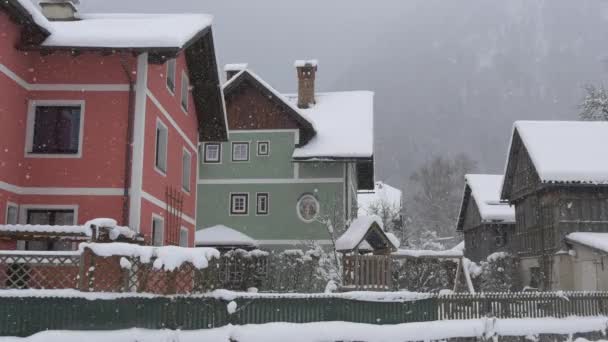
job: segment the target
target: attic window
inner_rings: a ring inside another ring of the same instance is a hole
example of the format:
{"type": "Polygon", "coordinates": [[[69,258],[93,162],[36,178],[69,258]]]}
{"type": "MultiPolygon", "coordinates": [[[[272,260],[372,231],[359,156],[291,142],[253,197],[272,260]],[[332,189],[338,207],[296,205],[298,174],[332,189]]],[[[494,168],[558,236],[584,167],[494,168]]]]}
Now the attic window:
{"type": "Polygon", "coordinates": [[[169,59],[167,62],[166,80],[166,84],[169,91],[173,94],[175,93],[175,86],[176,64],[176,60],[174,59],[169,59]]]}

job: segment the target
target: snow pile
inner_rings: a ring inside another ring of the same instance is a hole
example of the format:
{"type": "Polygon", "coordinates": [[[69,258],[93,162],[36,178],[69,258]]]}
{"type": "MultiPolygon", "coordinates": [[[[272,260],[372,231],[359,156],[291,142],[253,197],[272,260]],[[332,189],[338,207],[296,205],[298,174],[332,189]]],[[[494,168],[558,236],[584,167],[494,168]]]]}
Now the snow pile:
{"type": "Polygon", "coordinates": [[[589,247],[608,253],[608,233],[603,233],[581,232],[575,232],[567,235],[566,238],[568,241],[589,247]]]}
{"type": "Polygon", "coordinates": [[[356,291],[337,293],[260,293],[238,292],[220,289],[222,290],[215,290],[204,295],[204,296],[219,299],[226,301],[233,301],[237,299],[275,298],[298,299],[323,298],[336,298],[370,302],[402,302],[413,301],[430,298],[434,295],[431,293],[423,293],[406,291],[386,292],[364,291],[356,291]]]}
{"type": "MultiPolygon", "coordinates": [[[[373,154],[373,117],[374,113],[373,102],[374,93],[369,91],[351,91],[347,92],[339,92],[319,93],[315,95],[316,104],[307,109],[297,109],[313,122],[317,133],[307,144],[294,150],[293,157],[297,159],[350,158],[371,158],[373,154]]],[[[286,95],[293,104],[297,103],[297,94],[286,95]]]]}
{"type": "Polygon", "coordinates": [[[237,303],[234,301],[232,301],[227,304],[227,311],[230,315],[235,313],[237,309],[237,303]]]}
{"type": "Polygon", "coordinates": [[[392,211],[400,212],[402,205],[402,191],[378,180],[377,181],[374,186],[374,191],[360,191],[357,195],[358,211],[359,215],[369,215],[376,214],[378,209],[388,209],[392,211]]]}
{"type": "Polygon", "coordinates": [[[71,21],[50,21],[42,15],[39,8],[30,0],[17,0],[22,7],[31,14],[36,24],[50,32],[50,36],[43,42],[42,46],[65,47],[92,47],[115,48],[181,48],[199,33],[211,25],[213,17],[205,14],[100,14],[78,13],[79,20],[71,21]]]}
{"type": "Polygon", "coordinates": [[[258,247],[258,242],[245,234],[224,225],[218,225],[196,231],[195,236],[195,246],[233,246],[254,247],[258,247]]]}
{"type": "Polygon", "coordinates": [[[96,218],[88,221],[84,224],[85,234],[90,237],[92,237],[93,227],[96,227],[98,236],[100,229],[107,229],[109,232],[109,238],[112,240],[117,240],[121,235],[129,239],[133,239],[136,235],[135,231],[132,230],[128,227],[118,226],[116,220],[109,218],[96,218]]]}
{"type": "Polygon", "coordinates": [[[608,144],[608,122],[592,121],[516,121],[513,129],[519,134],[542,182],[566,182],[600,184],[608,184],[608,158],[602,157],[606,152],[605,148],[608,144]]]}
{"type": "Polygon", "coordinates": [[[149,263],[154,257],[153,267],[158,270],[172,271],[178,268],[184,263],[190,263],[198,269],[207,268],[209,260],[220,257],[220,253],[216,249],[210,248],[190,248],[174,246],[164,246],[160,247],[148,246],[143,246],[126,243],[80,243],[79,250],[81,253],[88,248],[96,255],[104,257],[119,256],[138,258],[143,263],[149,263]]]}
{"type": "Polygon", "coordinates": [[[360,216],[353,221],[343,235],[336,240],[335,247],[337,251],[350,251],[355,249],[363,242],[366,235],[373,224],[377,224],[383,231],[383,224],[381,219],[376,216],[360,216]]]}
{"type": "Polygon", "coordinates": [[[223,342],[235,341],[244,342],[272,342],[276,341],[305,342],[336,341],[361,341],[374,342],[397,341],[420,341],[443,340],[451,338],[485,338],[499,336],[525,336],[543,334],[555,334],[570,335],[578,333],[605,332],[608,321],[606,317],[571,317],[567,318],[498,319],[454,320],[408,323],[389,325],[378,325],[343,322],[287,323],[283,322],[237,326],[230,325],[219,328],[187,331],[133,329],[114,331],[45,331],[26,338],[8,337],[2,340],[8,342],[60,342],[80,342],[84,340],[91,342],[103,342],[107,341],[122,342],[164,342],[169,341],[192,342],[206,341],[223,342]]]}
{"type": "Polygon", "coordinates": [[[471,195],[477,205],[481,218],[482,222],[494,222],[515,223],[515,209],[507,203],[500,201],[500,192],[504,177],[501,175],[475,174],[466,174],[465,181],[471,190],[471,195]]]}

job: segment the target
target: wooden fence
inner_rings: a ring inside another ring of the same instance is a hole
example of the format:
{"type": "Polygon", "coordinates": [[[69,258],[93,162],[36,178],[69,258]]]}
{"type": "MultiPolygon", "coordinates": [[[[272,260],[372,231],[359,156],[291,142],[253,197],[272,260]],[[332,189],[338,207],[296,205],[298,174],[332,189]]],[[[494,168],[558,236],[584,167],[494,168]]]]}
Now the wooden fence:
{"type": "Polygon", "coordinates": [[[378,290],[384,291],[392,289],[392,260],[390,255],[344,255],[342,259],[343,273],[343,288],[350,290],[378,290]]]}

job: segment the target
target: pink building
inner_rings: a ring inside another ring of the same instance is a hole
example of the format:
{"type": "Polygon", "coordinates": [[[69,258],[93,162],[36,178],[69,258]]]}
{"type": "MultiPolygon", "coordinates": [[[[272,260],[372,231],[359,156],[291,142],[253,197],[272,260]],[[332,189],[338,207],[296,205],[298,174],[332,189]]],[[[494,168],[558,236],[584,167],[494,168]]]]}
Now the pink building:
{"type": "MultiPolygon", "coordinates": [[[[35,5],[29,0],[5,0],[0,3],[0,147],[0,223],[68,225],[81,224],[95,217],[113,218],[143,234],[148,243],[194,245],[198,141],[226,139],[225,116],[214,51],[210,16],[202,14],[80,14],[72,2],[65,0],[51,0],[35,5]]],[[[0,248],[15,248],[16,242],[0,242],[0,248]]],[[[59,248],[48,245],[41,248],[59,248]]]]}

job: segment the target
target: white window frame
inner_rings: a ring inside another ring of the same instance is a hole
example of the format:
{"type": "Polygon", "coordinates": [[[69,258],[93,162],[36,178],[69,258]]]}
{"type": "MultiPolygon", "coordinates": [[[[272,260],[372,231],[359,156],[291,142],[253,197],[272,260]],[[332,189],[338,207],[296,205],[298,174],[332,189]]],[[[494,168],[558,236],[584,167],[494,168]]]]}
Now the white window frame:
{"type": "Polygon", "coordinates": [[[222,144],[220,143],[204,143],[203,146],[203,157],[202,159],[204,164],[221,164],[222,162],[222,144]],[[211,160],[207,158],[207,146],[218,146],[218,157],[217,161],[215,160],[211,160]]]}
{"type": "Polygon", "coordinates": [[[83,140],[85,113],[85,100],[30,100],[28,103],[28,109],[26,125],[26,138],[24,156],[27,158],[82,158],[83,140]],[[39,106],[80,106],[80,120],[78,148],[78,152],[75,154],[58,154],[36,153],[31,152],[33,148],[34,132],[36,109],[39,106]]]}
{"type": "Polygon", "coordinates": [[[176,58],[171,58],[173,59],[168,59],[166,63],[166,77],[165,84],[168,90],[173,97],[175,94],[176,82],[177,67],[176,58]],[[173,88],[172,90],[169,86],[169,77],[170,79],[169,64],[172,62],[174,66],[173,71],[172,77],[173,81],[173,88]]]}
{"type": "Polygon", "coordinates": [[[180,92],[180,106],[182,110],[186,115],[188,114],[189,106],[190,91],[189,88],[190,84],[189,82],[189,78],[184,70],[183,70],[181,74],[180,87],[181,85],[180,92]],[[185,108],[184,105],[184,95],[185,97],[185,108]],[[184,91],[185,88],[185,93],[184,91]]]}
{"type": "Polygon", "coordinates": [[[9,208],[15,208],[16,210],[16,220],[15,224],[18,224],[19,222],[19,207],[16,203],[12,202],[8,202],[6,203],[5,214],[5,221],[4,219],[5,224],[11,224],[13,223],[9,223],[8,220],[9,208]]]}
{"type": "Polygon", "coordinates": [[[266,192],[260,192],[256,193],[256,216],[265,216],[269,215],[270,208],[269,207],[270,197],[270,193],[266,192]],[[265,212],[260,212],[260,198],[262,198],[265,197],[266,199],[266,208],[265,212]]]}
{"type": "Polygon", "coordinates": [[[249,193],[245,192],[231,192],[229,195],[229,212],[230,216],[245,216],[249,215],[249,193]],[[233,204],[234,204],[233,197],[243,196],[245,199],[245,205],[244,212],[239,212],[232,209],[234,209],[233,204]]]}
{"type": "Polygon", "coordinates": [[[168,167],[168,158],[169,136],[169,131],[168,126],[163,123],[161,119],[157,119],[156,124],[155,130],[154,159],[154,169],[159,173],[164,176],[166,176],[168,167]],[[166,142],[164,158],[164,170],[160,168],[157,164],[158,146],[158,134],[157,134],[159,127],[165,129],[167,135],[166,142]]]}
{"type": "Polygon", "coordinates": [[[155,214],[152,214],[151,227],[151,244],[152,246],[164,246],[165,244],[165,221],[163,217],[159,215],[155,214]],[[154,224],[155,220],[161,222],[161,243],[160,245],[156,245],[155,243],[154,230],[154,224]]]}
{"type": "Polygon", "coordinates": [[[191,181],[192,183],[192,155],[184,146],[183,150],[182,159],[182,190],[185,192],[189,194],[191,192],[192,188],[191,181]],[[184,163],[184,157],[187,155],[189,159],[189,164],[187,169],[188,177],[187,182],[184,176],[184,173],[186,169],[184,163]]]}
{"type": "Polygon", "coordinates": [[[183,247],[189,247],[189,240],[190,236],[188,227],[182,226],[180,228],[179,242],[179,246],[183,247]],[[182,243],[182,232],[186,231],[186,245],[184,246],[182,246],[181,241],[182,243]]]}
{"type": "Polygon", "coordinates": [[[250,160],[250,153],[251,155],[250,146],[250,142],[248,141],[236,141],[231,143],[231,158],[232,162],[245,163],[249,162],[250,160]],[[236,145],[247,145],[247,159],[235,159],[235,149],[236,145]]]}
{"type": "Polygon", "coordinates": [[[315,221],[320,214],[320,203],[318,199],[313,195],[309,193],[306,193],[301,196],[298,200],[296,204],[296,211],[298,218],[302,221],[306,223],[311,223],[315,221]],[[317,208],[317,212],[315,216],[311,219],[305,219],[301,214],[299,209],[300,205],[300,203],[306,198],[313,198],[315,202],[315,204],[317,208]]]}
{"type": "Polygon", "coordinates": [[[256,151],[256,155],[259,157],[266,157],[270,156],[270,142],[268,141],[259,141],[257,142],[256,151]],[[262,145],[266,145],[266,152],[265,154],[261,154],[260,152],[260,148],[262,145]]]}

